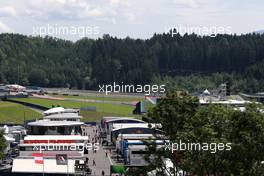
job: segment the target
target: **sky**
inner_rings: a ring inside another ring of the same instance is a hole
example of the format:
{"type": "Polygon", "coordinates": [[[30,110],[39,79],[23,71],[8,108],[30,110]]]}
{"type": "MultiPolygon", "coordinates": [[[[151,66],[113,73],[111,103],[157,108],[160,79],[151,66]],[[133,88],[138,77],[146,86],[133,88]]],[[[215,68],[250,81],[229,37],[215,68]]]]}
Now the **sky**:
{"type": "Polygon", "coordinates": [[[163,33],[168,31],[172,28],[176,28],[181,33],[196,33],[200,35],[207,35],[213,33],[232,33],[241,34],[264,29],[264,0],[229,0],[225,1],[221,0],[7,0],[0,0],[0,33],[16,33],[35,36],[39,35],[43,36],[48,35],[69,40],[75,41],[83,37],[94,38],[102,37],[105,33],[120,38],[124,38],[128,36],[132,38],[140,38],[144,39],[149,38],[155,33],[163,33]]]}

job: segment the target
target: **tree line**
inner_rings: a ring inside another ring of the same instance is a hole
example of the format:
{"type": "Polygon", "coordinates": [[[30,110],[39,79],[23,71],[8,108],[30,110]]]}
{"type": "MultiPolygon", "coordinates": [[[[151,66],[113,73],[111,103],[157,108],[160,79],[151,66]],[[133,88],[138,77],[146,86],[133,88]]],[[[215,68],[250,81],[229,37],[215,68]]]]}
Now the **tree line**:
{"type": "Polygon", "coordinates": [[[263,91],[264,70],[262,69],[264,64],[264,35],[257,34],[235,35],[217,35],[216,37],[202,36],[198,36],[194,34],[176,35],[172,36],[164,33],[165,34],[155,34],[148,40],[126,38],[122,39],[105,35],[101,38],[97,39],[92,39],[84,38],[75,42],[49,37],[35,37],[16,34],[0,34],[0,83],[19,83],[25,85],[29,85],[45,87],[65,87],[83,89],[98,89],[98,84],[106,84],[114,82],[120,82],[132,84],[142,84],[158,82],[173,83],[179,87],[196,91],[201,88],[213,86],[227,79],[231,82],[235,91],[263,91]]]}
{"type": "Polygon", "coordinates": [[[211,104],[207,106],[199,104],[198,98],[189,95],[184,92],[170,91],[165,97],[161,98],[157,105],[153,108],[149,110],[147,115],[150,119],[150,123],[161,123],[165,138],[157,134],[157,139],[162,140],[169,140],[169,144],[163,146],[158,148],[157,144],[145,141],[149,151],[145,158],[149,163],[148,166],[135,169],[128,172],[128,175],[135,176],[144,176],[156,170],[156,175],[163,176],[171,175],[172,176],[178,176],[180,171],[185,171],[185,175],[209,176],[242,175],[249,175],[256,176],[263,175],[264,167],[263,163],[264,159],[263,151],[264,147],[264,115],[262,111],[264,105],[251,103],[247,105],[245,111],[238,110],[231,106],[211,104]],[[169,159],[173,163],[172,165],[166,164],[165,159],[169,159]],[[203,147],[198,147],[200,143],[203,147]]]}

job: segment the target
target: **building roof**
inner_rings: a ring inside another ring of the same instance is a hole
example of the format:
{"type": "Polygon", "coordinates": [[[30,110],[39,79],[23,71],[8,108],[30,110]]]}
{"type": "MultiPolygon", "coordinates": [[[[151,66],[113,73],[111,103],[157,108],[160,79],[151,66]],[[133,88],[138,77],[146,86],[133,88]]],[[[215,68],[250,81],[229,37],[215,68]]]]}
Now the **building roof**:
{"type": "Polygon", "coordinates": [[[161,124],[156,124],[140,123],[132,123],[134,124],[128,123],[124,123],[120,124],[113,124],[113,131],[121,129],[130,128],[149,128],[149,126],[150,124],[153,129],[155,127],[160,128],[161,126],[161,124]]]}
{"type": "Polygon", "coordinates": [[[70,119],[68,118],[73,119],[78,119],[83,118],[77,113],[62,113],[58,114],[53,114],[42,117],[45,119],[70,119]]]}
{"type": "Polygon", "coordinates": [[[79,126],[84,124],[83,122],[71,121],[57,121],[43,120],[39,120],[34,122],[30,122],[26,125],[33,126],[79,126]]]}
{"type": "Polygon", "coordinates": [[[16,89],[26,89],[26,87],[16,84],[9,84],[11,85],[6,85],[6,87],[16,89]]]}
{"type": "Polygon", "coordinates": [[[25,136],[24,139],[25,140],[88,140],[87,136],[75,135],[27,135],[29,136],[25,136]]]}
{"type": "Polygon", "coordinates": [[[153,134],[119,134],[118,137],[120,136],[120,138],[133,137],[153,137],[153,134]]]}
{"type": "Polygon", "coordinates": [[[54,107],[56,108],[52,108],[48,110],[43,112],[45,116],[46,115],[50,114],[61,113],[65,111],[66,110],[62,107],[54,107]]]}
{"type": "Polygon", "coordinates": [[[131,120],[136,122],[136,123],[140,122],[145,123],[144,121],[130,117],[124,117],[126,118],[122,118],[112,119],[106,120],[106,123],[115,123],[115,121],[126,120],[131,120]]]}
{"type": "Polygon", "coordinates": [[[5,126],[1,126],[0,129],[5,131],[3,132],[7,134],[10,133],[15,133],[23,131],[25,131],[25,128],[22,126],[13,126],[3,125],[5,126]]]}
{"type": "Polygon", "coordinates": [[[250,101],[240,100],[235,100],[231,99],[227,100],[217,100],[213,99],[215,100],[205,99],[201,99],[198,101],[202,104],[211,104],[209,103],[214,104],[223,104],[228,105],[226,104],[231,105],[244,105],[248,103],[250,103],[250,101]]]}

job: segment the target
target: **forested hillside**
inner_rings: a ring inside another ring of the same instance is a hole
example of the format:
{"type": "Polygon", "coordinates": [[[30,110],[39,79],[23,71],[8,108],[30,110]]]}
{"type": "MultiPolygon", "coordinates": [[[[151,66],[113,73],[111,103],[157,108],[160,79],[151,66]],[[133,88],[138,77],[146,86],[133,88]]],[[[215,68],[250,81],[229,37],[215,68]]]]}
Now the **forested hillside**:
{"type": "Polygon", "coordinates": [[[250,34],[240,36],[232,35],[219,35],[215,37],[203,37],[195,35],[174,35],[173,37],[169,34],[156,34],[151,38],[147,40],[137,40],[129,38],[122,39],[114,38],[105,34],[103,38],[95,40],[85,38],[76,42],[67,41],[49,37],[31,37],[15,34],[0,34],[0,83],[19,83],[25,85],[31,85],[49,87],[66,87],[84,89],[98,89],[98,84],[111,83],[114,81],[132,84],[142,84],[154,82],[165,82],[178,87],[190,89],[192,91],[196,91],[204,87],[212,87],[223,81],[230,81],[235,91],[247,91],[251,92],[264,90],[264,35],[250,34]]]}

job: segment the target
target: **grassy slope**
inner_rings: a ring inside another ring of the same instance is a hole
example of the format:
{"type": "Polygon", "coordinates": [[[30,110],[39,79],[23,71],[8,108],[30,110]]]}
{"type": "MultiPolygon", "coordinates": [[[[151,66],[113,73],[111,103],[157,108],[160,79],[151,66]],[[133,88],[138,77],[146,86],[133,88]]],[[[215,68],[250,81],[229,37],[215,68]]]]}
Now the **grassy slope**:
{"type": "Polygon", "coordinates": [[[41,114],[32,110],[31,109],[18,104],[7,102],[0,101],[0,123],[18,123],[22,124],[24,120],[24,116],[25,114],[25,119],[27,120],[39,118],[41,117],[41,114]]]}
{"type": "MultiPolygon", "coordinates": [[[[96,112],[90,111],[82,111],[81,113],[83,117],[83,121],[96,121],[100,120],[103,116],[134,116],[132,112],[134,108],[133,106],[124,105],[120,105],[107,103],[102,103],[86,102],[72,101],[66,100],[68,101],[58,100],[51,100],[36,98],[20,98],[15,100],[26,102],[27,102],[44,106],[51,109],[52,105],[56,105],[55,106],[59,105],[63,107],[69,108],[73,108],[88,107],[86,106],[92,107],[96,107],[97,111],[96,112]]],[[[136,116],[136,118],[140,118],[140,116],[136,116]]]]}

